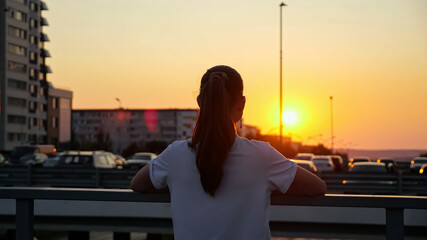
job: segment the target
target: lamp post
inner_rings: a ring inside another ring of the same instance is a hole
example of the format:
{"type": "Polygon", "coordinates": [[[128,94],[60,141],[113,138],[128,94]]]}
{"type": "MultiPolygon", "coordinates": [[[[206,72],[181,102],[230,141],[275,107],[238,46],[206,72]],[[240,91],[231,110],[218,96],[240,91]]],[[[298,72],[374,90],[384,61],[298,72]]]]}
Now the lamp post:
{"type": "Polygon", "coordinates": [[[334,150],[334,139],[333,124],[333,96],[328,97],[330,98],[331,115],[331,151],[333,154],[334,150]]]}
{"type": "Polygon", "coordinates": [[[115,98],[116,100],[119,104],[119,109],[121,109],[122,108],[121,101],[119,98],[115,98]]]}
{"type": "Polygon", "coordinates": [[[282,67],[283,63],[282,58],[282,9],[284,6],[288,6],[283,2],[279,5],[280,9],[280,101],[279,108],[280,106],[280,116],[279,129],[280,127],[279,133],[279,139],[280,147],[282,147],[282,140],[283,122],[283,108],[282,103],[283,105],[282,94],[282,67]]]}

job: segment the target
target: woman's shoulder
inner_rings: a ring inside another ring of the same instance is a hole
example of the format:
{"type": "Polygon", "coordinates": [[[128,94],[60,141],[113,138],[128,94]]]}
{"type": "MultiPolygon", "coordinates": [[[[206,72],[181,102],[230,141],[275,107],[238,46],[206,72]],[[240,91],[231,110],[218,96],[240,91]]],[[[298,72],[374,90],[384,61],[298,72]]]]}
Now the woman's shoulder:
{"type": "Polygon", "coordinates": [[[240,137],[236,138],[237,141],[240,146],[248,149],[259,150],[266,150],[272,148],[268,142],[261,141],[257,140],[250,140],[245,138],[240,137]]]}
{"type": "Polygon", "coordinates": [[[180,140],[176,140],[171,143],[167,148],[170,151],[189,150],[190,149],[189,144],[190,142],[191,144],[191,137],[190,139],[180,140]]]}

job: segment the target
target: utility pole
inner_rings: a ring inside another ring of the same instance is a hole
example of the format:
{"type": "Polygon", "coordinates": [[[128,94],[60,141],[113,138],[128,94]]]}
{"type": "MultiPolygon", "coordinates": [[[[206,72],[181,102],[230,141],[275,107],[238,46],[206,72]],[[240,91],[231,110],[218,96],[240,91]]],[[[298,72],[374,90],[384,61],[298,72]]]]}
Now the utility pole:
{"type": "Polygon", "coordinates": [[[288,6],[283,2],[279,5],[280,9],[280,101],[279,108],[280,106],[280,116],[279,129],[280,127],[279,134],[279,138],[280,148],[282,148],[283,138],[283,105],[282,86],[282,67],[283,63],[282,56],[282,10],[284,6],[288,6]]]}
{"type": "Polygon", "coordinates": [[[333,154],[334,150],[334,139],[333,122],[333,96],[330,96],[329,99],[330,99],[331,115],[331,151],[333,154]]]}

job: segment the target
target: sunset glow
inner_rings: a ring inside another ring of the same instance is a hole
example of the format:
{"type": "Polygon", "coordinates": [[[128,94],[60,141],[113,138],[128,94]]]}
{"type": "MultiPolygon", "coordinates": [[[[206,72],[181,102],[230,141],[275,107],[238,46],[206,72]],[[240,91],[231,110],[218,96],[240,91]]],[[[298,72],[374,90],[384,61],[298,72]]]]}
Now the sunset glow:
{"type": "Polygon", "coordinates": [[[286,125],[292,125],[296,123],[297,119],[297,114],[296,116],[295,112],[291,111],[286,111],[285,113],[284,111],[283,118],[283,123],[286,125]]]}
{"type": "MultiPolygon", "coordinates": [[[[120,98],[123,109],[197,108],[196,100],[201,77],[208,68],[218,64],[230,65],[240,72],[244,80],[247,102],[243,117],[246,124],[258,126],[263,134],[267,133],[278,134],[279,118],[279,2],[253,1],[148,1],[112,1],[108,0],[72,1],[45,0],[50,9],[45,13],[50,25],[45,29],[51,41],[46,44],[52,56],[47,60],[53,71],[49,79],[56,87],[66,87],[74,92],[73,107],[77,109],[104,108],[117,108],[116,98],[120,98]]],[[[427,149],[427,114],[425,110],[427,82],[427,1],[407,0],[345,1],[339,0],[321,1],[315,0],[287,1],[288,6],[283,9],[283,108],[290,116],[283,118],[285,135],[291,132],[304,139],[320,133],[330,136],[331,126],[331,113],[329,96],[334,96],[334,133],[338,147],[353,147],[369,149],[427,149]]]]}

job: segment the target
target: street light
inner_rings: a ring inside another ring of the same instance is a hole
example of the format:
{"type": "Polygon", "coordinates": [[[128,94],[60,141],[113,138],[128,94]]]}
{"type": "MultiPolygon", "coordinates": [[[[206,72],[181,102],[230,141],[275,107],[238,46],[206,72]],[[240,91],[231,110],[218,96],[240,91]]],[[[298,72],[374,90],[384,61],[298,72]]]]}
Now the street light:
{"type": "Polygon", "coordinates": [[[334,150],[334,139],[333,124],[333,96],[328,97],[330,98],[331,114],[331,151],[333,154],[334,150]]]}
{"type": "Polygon", "coordinates": [[[288,6],[283,2],[279,5],[280,9],[280,105],[279,103],[280,111],[280,130],[279,136],[280,134],[279,140],[280,146],[282,146],[282,142],[283,120],[283,114],[282,103],[283,105],[282,96],[282,64],[283,66],[282,57],[282,9],[284,6],[288,6]]]}
{"type": "Polygon", "coordinates": [[[119,98],[115,98],[116,100],[119,104],[119,109],[122,109],[121,100],[119,98]]]}

